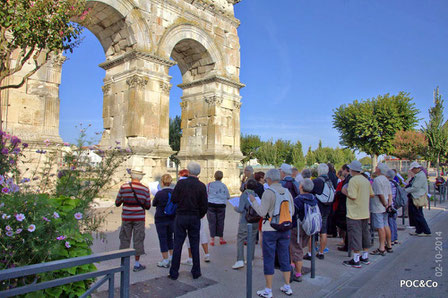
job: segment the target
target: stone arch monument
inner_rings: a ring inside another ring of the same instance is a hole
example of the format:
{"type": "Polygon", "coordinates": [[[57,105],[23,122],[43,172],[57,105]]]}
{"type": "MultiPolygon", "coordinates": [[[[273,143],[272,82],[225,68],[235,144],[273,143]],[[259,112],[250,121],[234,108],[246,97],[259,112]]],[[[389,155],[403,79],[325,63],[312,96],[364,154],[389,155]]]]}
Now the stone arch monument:
{"type": "MultiPolygon", "coordinates": [[[[237,32],[239,22],[234,16],[233,5],[241,0],[103,0],[87,2],[91,9],[89,23],[85,26],[99,39],[107,60],[99,65],[106,71],[103,88],[103,123],[104,129],[100,145],[104,147],[114,146],[116,141],[132,148],[135,153],[126,167],[141,166],[147,174],[144,180],[153,181],[166,172],[166,160],[173,152],[169,145],[169,101],[170,83],[169,68],[177,64],[181,72],[183,82],[179,86],[184,91],[181,99],[183,136],[178,156],[184,168],[189,161],[198,161],[202,167],[201,179],[205,182],[211,181],[216,170],[222,170],[225,177],[224,181],[234,192],[239,188],[237,163],[243,158],[240,149],[240,111],[241,103],[240,90],[244,85],[239,82],[240,48],[237,32]]],[[[8,105],[5,124],[6,130],[21,137],[29,142],[39,142],[47,139],[57,142],[61,141],[59,134],[59,87],[64,58],[59,55],[44,66],[19,89],[8,90],[6,95],[8,105]]]]}

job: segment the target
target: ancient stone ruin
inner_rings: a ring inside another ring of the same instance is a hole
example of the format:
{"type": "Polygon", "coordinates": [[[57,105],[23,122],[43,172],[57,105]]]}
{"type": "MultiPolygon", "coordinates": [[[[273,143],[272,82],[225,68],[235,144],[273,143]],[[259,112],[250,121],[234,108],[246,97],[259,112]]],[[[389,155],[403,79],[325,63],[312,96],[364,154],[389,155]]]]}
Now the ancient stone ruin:
{"type": "MultiPolygon", "coordinates": [[[[103,0],[87,2],[91,9],[89,22],[85,25],[100,41],[106,56],[106,62],[99,64],[106,72],[103,89],[103,118],[104,130],[100,144],[104,148],[115,145],[116,141],[132,148],[135,153],[126,167],[141,166],[146,173],[144,182],[153,181],[166,172],[166,160],[173,152],[169,145],[169,99],[170,83],[169,68],[178,64],[184,82],[179,86],[184,91],[181,98],[183,135],[178,156],[184,168],[189,161],[198,161],[202,167],[201,179],[205,182],[211,181],[216,170],[223,170],[225,178],[224,182],[233,190],[238,189],[238,163],[242,157],[240,149],[240,113],[241,101],[240,90],[244,85],[239,82],[240,64],[240,47],[237,32],[239,21],[234,16],[233,5],[240,0],[103,0]]],[[[3,92],[2,114],[5,121],[2,128],[28,142],[41,142],[46,139],[56,142],[62,141],[59,135],[59,87],[64,57],[58,56],[44,66],[19,89],[9,89],[3,92]]]]}

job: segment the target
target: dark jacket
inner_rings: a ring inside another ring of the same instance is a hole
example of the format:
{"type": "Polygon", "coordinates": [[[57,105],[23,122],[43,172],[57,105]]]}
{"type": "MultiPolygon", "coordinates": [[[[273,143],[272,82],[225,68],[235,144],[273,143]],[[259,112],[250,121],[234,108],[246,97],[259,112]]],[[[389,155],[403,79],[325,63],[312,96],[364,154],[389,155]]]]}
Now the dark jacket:
{"type": "Polygon", "coordinates": [[[324,187],[324,183],[323,179],[325,180],[325,181],[329,180],[328,176],[327,175],[323,175],[313,180],[314,186],[312,191],[310,192],[313,193],[315,195],[320,195],[323,193],[324,187]]]}
{"type": "Polygon", "coordinates": [[[329,171],[328,176],[328,177],[332,183],[335,190],[337,187],[338,183],[338,179],[335,172],[329,171]]]}
{"type": "Polygon", "coordinates": [[[299,194],[294,200],[295,209],[295,213],[293,217],[293,227],[297,227],[297,218],[301,220],[302,221],[303,220],[305,215],[304,212],[305,203],[311,205],[309,206],[314,206],[317,204],[317,200],[315,196],[313,194],[309,193],[307,194],[299,194]]]}
{"type": "Polygon", "coordinates": [[[297,181],[293,178],[291,176],[287,176],[280,182],[283,187],[288,189],[292,196],[294,198],[299,195],[300,191],[299,190],[299,185],[297,181]]]}
{"type": "Polygon", "coordinates": [[[169,196],[169,194],[172,194],[173,190],[174,189],[168,188],[163,188],[163,189],[157,192],[152,202],[152,205],[157,208],[154,216],[155,222],[156,223],[170,221],[170,220],[174,220],[175,214],[171,215],[166,215],[164,212],[166,206],[168,202],[169,196]]]}
{"type": "Polygon", "coordinates": [[[258,182],[257,181],[257,186],[255,190],[254,191],[258,196],[261,199],[264,192],[264,188],[263,184],[262,184],[258,182]]]}
{"type": "Polygon", "coordinates": [[[178,204],[176,211],[176,215],[196,215],[201,218],[207,213],[208,203],[206,187],[204,183],[200,182],[198,178],[189,176],[188,178],[178,181],[173,191],[172,195],[172,199],[174,203],[178,204]]]}

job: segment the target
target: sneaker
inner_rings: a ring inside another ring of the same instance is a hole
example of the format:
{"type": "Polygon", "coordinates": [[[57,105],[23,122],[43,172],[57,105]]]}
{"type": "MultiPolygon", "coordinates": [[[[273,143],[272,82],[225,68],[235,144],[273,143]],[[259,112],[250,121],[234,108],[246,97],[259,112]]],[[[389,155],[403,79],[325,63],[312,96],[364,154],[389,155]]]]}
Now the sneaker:
{"type": "Polygon", "coordinates": [[[417,234],[418,237],[430,237],[431,236],[431,232],[430,234],[422,233],[421,234],[417,234]]]}
{"type": "Polygon", "coordinates": [[[220,245],[224,245],[228,243],[224,240],[220,240],[219,244],[220,242],[220,245]]]}
{"type": "Polygon", "coordinates": [[[273,296],[272,291],[270,292],[266,291],[266,289],[261,290],[257,291],[257,295],[261,297],[268,298],[272,298],[273,296]]]}
{"type": "Polygon", "coordinates": [[[302,275],[298,276],[297,277],[294,271],[293,273],[292,271],[290,280],[298,282],[302,282],[302,275]]]}
{"type": "Polygon", "coordinates": [[[305,254],[303,258],[305,260],[311,260],[311,255],[309,254],[305,254]]]}
{"type": "Polygon", "coordinates": [[[316,256],[318,259],[323,260],[325,258],[324,254],[317,253],[316,256]]]}
{"type": "Polygon", "coordinates": [[[182,264],[192,266],[193,264],[193,262],[191,258],[189,258],[185,260],[182,262],[182,264]]]}
{"type": "Polygon", "coordinates": [[[420,233],[412,232],[408,233],[412,236],[420,236],[420,233]]]}
{"type": "Polygon", "coordinates": [[[232,267],[232,269],[239,269],[244,267],[244,261],[237,261],[232,267]]]}
{"type": "Polygon", "coordinates": [[[165,261],[165,259],[157,263],[158,268],[159,267],[168,268],[170,267],[170,262],[167,258],[165,261]]]}
{"type": "Polygon", "coordinates": [[[287,290],[283,285],[280,289],[281,291],[282,292],[287,295],[290,296],[294,293],[293,292],[290,286],[287,290]]]}
{"type": "Polygon", "coordinates": [[[361,268],[360,262],[359,261],[357,262],[354,261],[354,259],[352,259],[348,261],[343,261],[343,264],[346,266],[350,266],[356,268],[361,268]]]}
{"type": "Polygon", "coordinates": [[[210,245],[212,246],[216,245],[215,244],[213,239],[211,242],[210,240],[210,245]]]}
{"type": "Polygon", "coordinates": [[[134,266],[133,270],[134,272],[138,272],[143,270],[146,269],[146,266],[140,264],[139,266],[134,266]]]}
{"type": "Polygon", "coordinates": [[[369,259],[367,258],[363,259],[365,258],[360,257],[360,262],[365,265],[369,265],[370,263],[369,259]]]}
{"type": "Polygon", "coordinates": [[[210,255],[208,254],[206,254],[204,258],[205,263],[206,262],[210,262],[210,255]]]}

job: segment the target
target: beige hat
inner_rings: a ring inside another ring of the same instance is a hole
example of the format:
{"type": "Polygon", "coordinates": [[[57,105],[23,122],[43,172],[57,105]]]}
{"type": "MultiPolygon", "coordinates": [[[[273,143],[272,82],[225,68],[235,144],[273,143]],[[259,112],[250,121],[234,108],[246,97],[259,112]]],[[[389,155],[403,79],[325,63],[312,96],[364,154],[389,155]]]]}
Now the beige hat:
{"type": "Polygon", "coordinates": [[[143,175],[141,176],[145,175],[145,174],[142,169],[141,167],[136,167],[132,169],[131,168],[130,174],[133,175],[131,174],[139,175],[143,175]]]}

